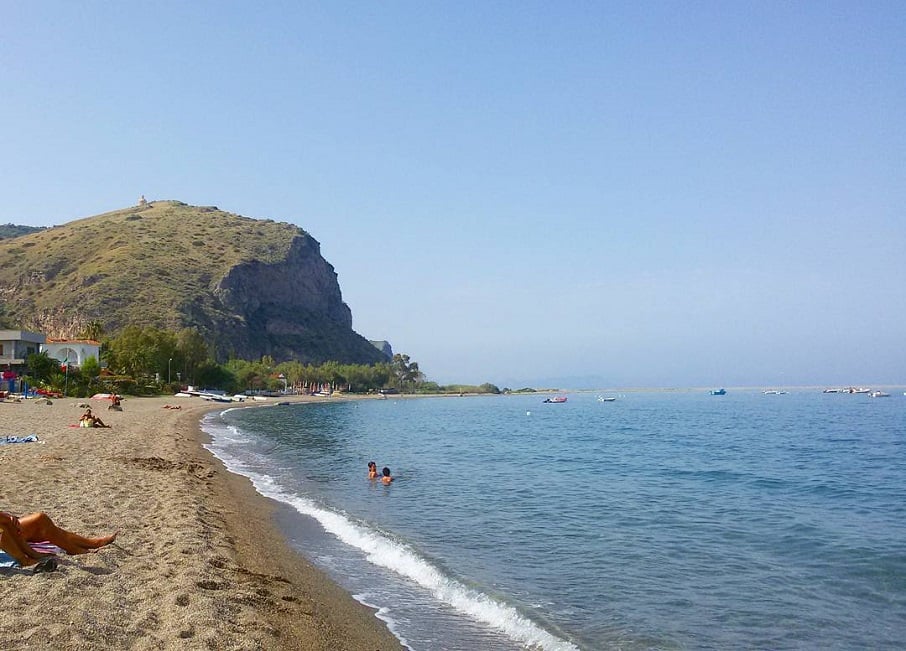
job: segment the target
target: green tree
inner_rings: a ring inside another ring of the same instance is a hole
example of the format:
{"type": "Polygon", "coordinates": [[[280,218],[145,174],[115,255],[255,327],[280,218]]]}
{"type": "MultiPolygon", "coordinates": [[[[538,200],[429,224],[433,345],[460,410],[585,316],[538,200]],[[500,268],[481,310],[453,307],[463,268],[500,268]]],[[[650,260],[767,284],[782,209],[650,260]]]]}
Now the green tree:
{"type": "Polygon", "coordinates": [[[108,367],[118,373],[122,373],[137,379],[156,375],[166,380],[168,369],[172,371],[172,359],[176,358],[177,338],[173,333],[152,327],[141,328],[137,326],[126,326],[119,335],[108,342],[107,359],[108,367]]]}
{"type": "Polygon", "coordinates": [[[195,372],[196,381],[199,386],[210,389],[218,389],[230,392],[235,392],[238,388],[235,376],[226,367],[222,366],[211,360],[208,360],[197,367],[195,372]]]}
{"type": "Polygon", "coordinates": [[[101,366],[98,362],[97,358],[93,355],[81,363],[83,368],[79,369],[86,378],[93,380],[97,378],[101,373],[101,366]]]}
{"type": "Polygon", "coordinates": [[[417,382],[423,378],[423,374],[421,373],[417,362],[411,361],[409,355],[405,354],[395,354],[390,362],[392,373],[397,381],[400,392],[405,387],[417,382]]]}
{"type": "Polygon", "coordinates": [[[384,362],[380,362],[373,365],[370,370],[370,378],[368,388],[375,389],[379,389],[389,385],[393,374],[390,363],[384,362]]]}
{"type": "Polygon", "coordinates": [[[60,362],[53,358],[49,357],[45,351],[29,354],[26,358],[26,364],[28,368],[28,373],[33,381],[42,382],[49,382],[53,374],[60,372],[60,362]]]}
{"type": "Polygon", "coordinates": [[[321,365],[320,369],[322,380],[329,383],[331,387],[335,388],[344,381],[340,365],[337,361],[327,361],[321,365]]]}
{"type": "Polygon", "coordinates": [[[148,373],[153,365],[154,351],[147,340],[141,327],[132,325],[126,327],[115,337],[108,342],[107,358],[108,368],[116,372],[137,378],[148,373]]]}
{"type": "Polygon", "coordinates": [[[182,374],[186,382],[193,378],[195,370],[198,366],[206,362],[209,355],[209,349],[204,339],[196,328],[185,328],[179,332],[177,336],[176,365],[177,372],[182,374]]]}
{"type": "Polygon", "coordinates": [[[285,362],[278,365],[274,370],[282,374],[286,377],[287,387],[295,387],[299,385],[303,382],[305,371],[305,366],[300,362],[296,360],[285,362]]]}

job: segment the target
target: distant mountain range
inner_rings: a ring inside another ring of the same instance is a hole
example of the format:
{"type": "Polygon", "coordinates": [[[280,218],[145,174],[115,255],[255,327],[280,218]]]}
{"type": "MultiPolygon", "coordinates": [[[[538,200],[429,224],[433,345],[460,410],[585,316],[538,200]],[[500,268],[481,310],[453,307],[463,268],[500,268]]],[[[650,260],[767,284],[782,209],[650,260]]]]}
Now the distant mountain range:
{"type": "Polygon", "coordinates": [[[176,331],[186,327],[196,327],[220,360],[233,356],[252,360],[268,354],[278,361],[370,363],[387,359],[383,352],[353,330],[350,308],[343,302],[335,270],[321,255],[319,243],[299,227],[289,224],[248,218],[209,207],[190,206],[178,201],[154,201],[45,229],[8,225],[0,228],[7,238],[0,241],[0,313],[7,326],[42,332],[53,338],[75,337],[91,323],[99,323],[108,335],[128,325],[151,326],[176,331]]]}

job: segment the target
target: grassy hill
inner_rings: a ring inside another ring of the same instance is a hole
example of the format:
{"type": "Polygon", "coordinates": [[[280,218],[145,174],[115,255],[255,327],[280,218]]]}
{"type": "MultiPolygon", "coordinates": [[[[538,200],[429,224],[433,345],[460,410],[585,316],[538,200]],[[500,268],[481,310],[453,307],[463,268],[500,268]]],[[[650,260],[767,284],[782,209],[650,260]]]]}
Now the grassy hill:
{"type": "MultiPolygon", "coordinates": [[[[257,339],[271,337],[263,351],[283,346],[265,331],[274,331],[273,314],[292,315],[291,323],[279,325],[284,331],[296,328],[297,341],[316,342],[318,333],[331,333],[335,339],[357,334],[344,324],[343,305],[333,268],[320,257],[319,245],[297,226],[235,215],[212,207],[190,206],[177,201],[155,201],[0,241],[0,311],[8,325],[44,332],[48,337],[74,337],[90,323],[97,320],[108,334],[128,325],[151,325],[173,331],[195,325],[223,350],[241,340],[233,349],[257,352],[257,339]],[[292,277],[295,284],[279,292],[293,301],[285,310],[277,291],[266,292],[273,282],[242,288],[242,278],[252,278],[263,269],[271,269],[269,278],[292,277]],[[268,305],[255,306],[258,288],[268,305]],[[295,296],[297,286],[310,297],[295,296]],[[307,257],[300,262],[299,246],[307,257]],[[306,283],[313,276],[320,282],[306,283]],[[243,277],[244,269],[253,270],[243,277]]],[[[366,341],[339,344],[342,355],[355,362],[360,349],[367,357],[375,350],[366,341]]],[[[330,353],[303,355],[315,359],[330,353]]]]}
{"type": "Polygon", "coordinates": [[[66,321],[72,321],[76,329],[95,318],[114,330],[128,323],[176,328],[183,324],[178,307],[186,300],[205,293],[212,280],[223,276],[230,267],[247,260],[275,261],[286,254],[292,236],[302,231],[297,226],[256,220],[224,212],[214,207],[195,207],[174,201],[161,201],[78,220],[10,240],[0,241],[0,300],[5,304],[7,318],[36,325],[46,322],[52,331],[74,335],[66,321]],[[70,318],[53,319],[69,311],[70,318]]]}

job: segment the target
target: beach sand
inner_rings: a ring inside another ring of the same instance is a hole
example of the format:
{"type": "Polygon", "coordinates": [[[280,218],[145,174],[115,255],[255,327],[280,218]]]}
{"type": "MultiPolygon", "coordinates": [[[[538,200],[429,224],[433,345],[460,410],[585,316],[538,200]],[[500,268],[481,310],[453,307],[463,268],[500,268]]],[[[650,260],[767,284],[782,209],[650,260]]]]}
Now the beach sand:
{"type": "Polygon", "coordinates": [[[33,574],[29,568],[0,570],[0,649],[316,649],[349,651],[403,648],[371,610],[360,604],[290,547],[272,522],[274,503],[258,494],[246,479],[230,473],[201,444],[207,440],[197,425],[204,412],[223,407],[194,398],[124,398],[122,411],[107,411],[107,401],[66,398],[47,401],[0,402],[0,436],[37,434],[40,442],[0,445],[0,509],[20,515],[43,510],[60,526],[90,537],[120,531],[116,542],[91,554],[61,557],[56,572],[33,574]],[[88,402],[111,429],[72,428],[88,402]],[[182,405],[180,410],[164,409],[165,404],[182,405]]]}

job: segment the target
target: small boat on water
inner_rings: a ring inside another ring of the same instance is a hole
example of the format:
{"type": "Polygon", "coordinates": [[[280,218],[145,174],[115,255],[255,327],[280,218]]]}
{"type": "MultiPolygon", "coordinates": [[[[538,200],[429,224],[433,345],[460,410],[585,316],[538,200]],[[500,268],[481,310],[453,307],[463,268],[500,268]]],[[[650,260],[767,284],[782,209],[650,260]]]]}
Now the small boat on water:
{"type": "Polygon", "coordinates": [[[764,396],[765,395],[784,395],[788,393],[784,390],[767,390],[763,391],[764,396]]]}
{"type": "Polygon", "coordinates": [[[555,397],[550,397],[543,400],[543,403],[563,403],[567,402],[567,396],[553,396],[555,397]]]}
{"type": "Polygon", "coordinates": [[[877,390],[870,393],[869,392],[869,396],[873,398],[884,397],[890,397],[890,394],[882,391],[877,390]]]}
{"type": "Polygon", "coordinates": [[[600,402],[611,402],[616,401],[616,397],[604,396],[597,396],[597,401],[600,402]]]}
{"type": "Polygon", "coordinates": [[[723,388],[719,389],[713,390],[710,391],[710,395],[713,395],[718,396],[726,395],[726,390],[723,388]]]}

